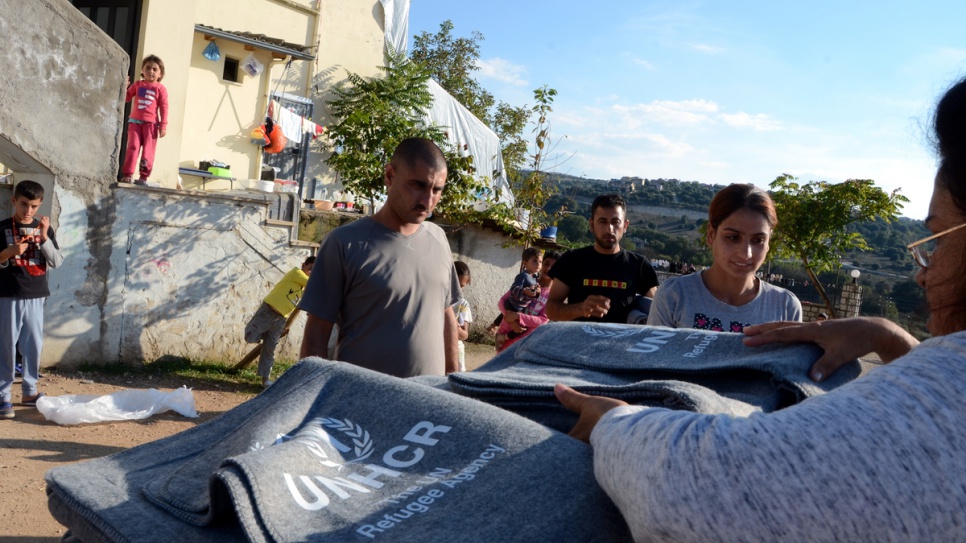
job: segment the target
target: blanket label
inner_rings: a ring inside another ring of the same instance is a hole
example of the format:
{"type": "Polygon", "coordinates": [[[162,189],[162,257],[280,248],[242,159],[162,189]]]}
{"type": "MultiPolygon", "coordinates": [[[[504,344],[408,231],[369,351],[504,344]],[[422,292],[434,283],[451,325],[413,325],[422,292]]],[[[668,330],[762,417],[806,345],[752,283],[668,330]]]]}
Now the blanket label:
{"type": "Polygon", "coordinates": [[[295,504],[304,511],[321,511],[335,503],[366,495],[376,499],[375,506],[384,510],[382,517],[355,528],[358,535],[372,539],[418,515],[427,513],[451,491],[472,483],[482,469],[506,450],[498,445],[490,444],[472,460],[460,467],[435,467],[421,470],[417,475],[404,472],[425,460],[428,451],[437,446],[452,428],[428,421],[417,422],[403,437],[399,444],[386,449],[381,457],[376,454],[378,449],[370,433],[348,419],[317,418],[299,430],[292,440],[304,446],[318,461],[320,469],[317,473],[296,474],[285,472],[281,474],[286,488],[295,504]],[[385,492],[386,483],[395,482],[391,487],[398,489],[403,480],[407,484],[402,491],[385,492]]]}

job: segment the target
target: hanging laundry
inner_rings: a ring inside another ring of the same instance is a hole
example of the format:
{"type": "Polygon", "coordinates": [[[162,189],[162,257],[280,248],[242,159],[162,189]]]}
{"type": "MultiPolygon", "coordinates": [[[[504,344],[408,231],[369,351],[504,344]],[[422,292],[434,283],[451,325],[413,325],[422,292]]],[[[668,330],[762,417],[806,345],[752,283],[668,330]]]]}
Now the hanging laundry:
{"type": "Polygon", "coordinates": [[[280,127],[287,138],[296,141],[301,141],[303,133],[307,133],[314,139],[323,134],[326,128],[304,117],[298,116],[294,111],[279,104],[277,100],[273,98],[269,103],[268,112],[268,117],[273,120],[276,126],[280,127]]]}
{"type": "Polygon", "coordinates": [[[291,109],[283,107],[278,107],[277,125],[281,130],[285,137],[292,141],[299,142],[302,140],[302,117],[294,113],[291,109]]]}
{"type": "Polygon", "coordinates": [[[325,130],[325,128],[303,117],[302,120],[302,129],[303,133],[309,133],[313,139],[314,139],[323,134],[325,130]]]}

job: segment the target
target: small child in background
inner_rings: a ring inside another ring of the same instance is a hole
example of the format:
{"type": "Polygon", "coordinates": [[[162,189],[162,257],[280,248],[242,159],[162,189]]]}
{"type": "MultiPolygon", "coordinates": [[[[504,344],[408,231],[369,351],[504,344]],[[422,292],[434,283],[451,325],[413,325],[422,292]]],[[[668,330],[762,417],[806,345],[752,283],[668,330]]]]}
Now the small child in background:
{"type": "Polygon", "coordinates": [[[258,374],[262,379],[262,387],[268,387],[274,382],[270,380],[272,368],[274,364],[275,350],[280,339],[287,319],[298,305],[317,257],[308,257],[299,268],[292,268],[269,293],[246,326],[244,333],[245,341],[249,343],[263,343],[259,359],[258,374]]]}
{"type": "Polygon", "coordinates": [[[11,419],[15,417],[10,395],[15,374],[15,361],[18,350],[22,355],[21,405],[33,406],[44,393],[37,391],[37,384],[43,340],[44,310],[45,301],[50,294],[47,277],[47,271],[60,265],[63,259],[48,217],[36,214],[44,199],[44,189],[38,182],[23,180],[16,184],[13,191],[13,217],[0,222],[0,418],[11,419]]]}
{"type": "Polygon", "coordinates": [[[520,325],[519,318],[519,313],[525,310],[538,297],[540,293],[536,275],[539,271],[542,263],[542,253],[538,248],[529,247],[522,252],[522,270],[515,278],[510,288],[510,295],[506,300],[502,311],[503,319],[497,333],[505,333],[510,339],[525,332],[526,328],[520,325]]]}
{"type": "MultiPolygon", "coordinates": [[[[469,324],[473,319],[469,303],[464,296],[453,306],[459,328],[458,331],[458,361],[459,367],[458,371],[462,372],[466,371],[465,362],[465,347],[464,342],[468,337],[468,328],[469,324]]],[[[455,261],[454,265],[458,278],[461,290],[471,283],[471,277],[470,270],[467,264],[461,261],[455,261]]]]}
{"type": "Polygon", "coordinates": [[[131,183],[136,164],[140,174],[133,184],[146,185],[153,168],[154,157],[158,138],[166,135],[168,100],[166,88],[161,83],[165,72],[163,63],[160,58],[154,55],[148,55],[142,62],[141,79],[130,86],[126,93],[126,101],[130,102],[135,98],[127,125],[127,143],[121,173],[121,182],[131,183]],[[141,159],[137,161],[140,153],[141,159]]]}

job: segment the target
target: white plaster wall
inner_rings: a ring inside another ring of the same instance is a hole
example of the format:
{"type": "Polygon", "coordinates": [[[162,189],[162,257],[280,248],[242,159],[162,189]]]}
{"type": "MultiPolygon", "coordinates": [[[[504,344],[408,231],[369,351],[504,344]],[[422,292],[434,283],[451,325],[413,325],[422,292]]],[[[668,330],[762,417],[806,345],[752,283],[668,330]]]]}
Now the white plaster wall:
{"type": "Polygon", "coordinates": [[[470,304],[474,319],[470,327],[470,337],[482,335],[498,313],[497,304],[500,298],[506,293],[519,269],[522,247],[515,246],[504,249],[503,244],[508,238],[500,232],[474,225],[469,225],[448,234],[450,244],[454,260],[461,260],[469,266],[472,279],[471,285],[464,289],[464,295],[470,304]]]}
{"type": "MultiPolygon", "coordinates": [[[[358,0],[354,1],[322,0],[318,56],[312,84],[316,115],[315,121],[324,125],[332,122],[324,103],[333,98],[332,88],[338,83],[345,80],[347,71],[366,77],[371,77],[379,74],[379,67],[384,65],[385,41],[384,37],[385,17],[383,8],[378,0],[358,0]]],[[[307,164],[306,180],[317,177],[327,184],[336,183],[336,175],[323,163],[329,152],[315,152],[310,154],[307,164]]]]}
{"type": "MultiPolygon", "coordinates": [[[[222,80],[225,58],[232,58],[242,62],[250,52],[241,44],[224,40],[216,40],[222,56],[218,62],[212,62],[201,54],[209,43],[201,33],[194,33],[186,92],[191,98],[185,102],[184,111],[178,114],[183,118],[184,131],[177,166],[197,168],[200,161],[215,159],[230,165],[233,176],[242,179],[258,179],[261,149],[250,141],[250,131],[263,121],[266,105],[266,71],[254,79],[240,71],[240,81],[236,83],[222,80]]],[[[256,58],[270,70],[271,54],[265,51],[254,51],[256,58]]],[[[200,188],[200,178],[185,176],[185,188],[200,188]]],[[[235,183],[235,187],[249,188],[247,182],[235,183]]],[[[226,189],[231,185],[226,181],[216,182],[226,189]]]]}
{"type": "Polygon", "coordinates": [[[106,247],[98,234],[102,225],[113,217],[113,201],[108,187],[118,167],[122,94],[127,55],[66,0],[36,0],[29,2],[0,0],[0,26],[8,46],[0,50],[0,72],[9,75],[0,81],[0,160],[12,168],[17,180],[36,179],[47,189],[41,212],[49,215],[67,259],[61,269],[51,270],[48,278],[51,294],[45,305],[45,347],[41,364],[50,365],[65,360],[100,359],[101,308],[106,295],[106,247]]]}
{"type": "Polygon", "coordinates": [[[157,55],[165,64],[165,74],[162,81],[168,92],[169,107],[167,135],[158,141],[151,180],[170,188],[176,187],[181,150],[185,142],[195,137],[191,131],[192,125],[189,118],[185,117],[186,104],[195,97],[188,95],[189,70],[194,36],[195,13],[199,0],[144,0],[142,7],[141,34],[135,64],[137,68],[133,81],[139,77],[141,60],[149,54],[157,55]]]}
{"type": "Polygon", "coordinates": [[[54,191],[61,207],[55,231],[57,241],[65,259],[59,268],[48,270],[48,283],[51,294],[45,305],[45,339],[41,362],[42,366],[54,365],[66,361],[70,363],[90,362],[95,363],[104,361],[104,356],[110,354],[109,346],[102,343],[102,319],[111,317],[102,313],[103,289],[88,289],[88,281],[101,282],[103,278],[92,277],[88,272],[92,262],[87,240],[90,230],[88,226],[88,206],[78,194],[58,186],[54,191]]]}
{"type": "MultiPolygon", "coordinates": [[[[128,362],[149,361],[166,354],[186,356],[195,359],[231,362],[241,358],[252,346],[243,341],[244,326],[269,290],[292,268],[298,266],[311,253],[309,249],[289,247],[287,228],[265,226],[266,205],[237,198],[191,197],[168,191],[128,188],[117,191],[117,217],[113,228],[114,250],[111,264],[108,337],[117,342],[119,359],[128,362]]],[[[300,317],[276,354],[281,358],[297,359],[305,319],[300,317]]]]}

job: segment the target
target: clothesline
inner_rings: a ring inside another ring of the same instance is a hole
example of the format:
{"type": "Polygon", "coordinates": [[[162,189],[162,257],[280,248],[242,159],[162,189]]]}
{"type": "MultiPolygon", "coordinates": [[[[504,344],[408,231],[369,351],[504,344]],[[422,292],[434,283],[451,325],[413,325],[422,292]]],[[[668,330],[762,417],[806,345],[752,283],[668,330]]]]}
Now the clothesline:
{"type": "Polygon", "coordinates": [[[276,98],[272,98],[269,103],[268,114],[276,126],[281,129],[283,135],[289,140],[295,142],[302,142],[302,133],[309,133],[314,139],[323,134],[326,128],[310,120],[298,115],[292,110],[281,105],[276,98]]]}

